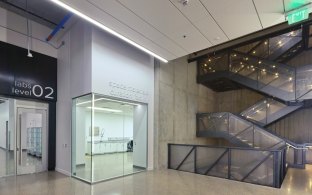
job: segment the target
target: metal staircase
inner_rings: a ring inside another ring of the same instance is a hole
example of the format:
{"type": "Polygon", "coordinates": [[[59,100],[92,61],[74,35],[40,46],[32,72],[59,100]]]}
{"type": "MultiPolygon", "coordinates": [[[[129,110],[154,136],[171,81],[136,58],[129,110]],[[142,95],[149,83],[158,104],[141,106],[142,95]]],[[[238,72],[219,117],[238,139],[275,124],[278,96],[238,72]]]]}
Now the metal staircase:
{"type": "Polygon", "coordinates": [[[248,44],[237,48],[233,48],[206,56],[197,60],[198,71],[197,82],[217,91],[224,91],[242,88],[248,88],[256,91],[268,97],[256,103],[237,115],[228,112],[210,113],[197,113],[197,137],[213,137],[225,139],[235,147],[226,147],[170,144],[168,148],[169,155],[168,168],[196,173],[205,175],[209,175],[247,182],[275,187],[280,187],[288,166],[304,168],[306,146],[294,143],[275,134],[266,129],[268,125],[311,103],[312,95],[312,65],[297,67],[282,64],[299,53],[305,48],[301,29],[288,33],[248,44]]]}
{"type": "Polygon", "coordinates": [[[263,94],[269,98],[260,101],[243,111],[238,116],[228,113],[203,113],[197,115],[198,122],[197,131],[197,136],[202,137],[221,137],[226,139],[233,144],[240,147],[245,147],[252,146],[255,148],[270,148],[275,145],[270,146],[265,144],[255,144],[254,140],[275,140],[275,144],[283,143],[289,146],[292,154],[287,156],[289,165],[297,167],[304,167],[304,154],[305,146],[291,142],[291,141],[280,137],[265,129],[266,126],[280,119],[304,106],[311,103],[312,95],[312,65],[295,67],[279,63],[292,56],[288,53],[296,53],[301,50],[303,41],[299,35],[303,31],[299,30],[294,32],[290,32],[270,39],[257,42],[214,55],[214,58],[209,57],[198,61],[198,82],[218,91],[228,90],[227,85],[231,88],[244,87],[254,90],[263,94]],[[228,131],[226,134],[222,125],[222,119],[226,114],[228,118],[223,121],[223,123],[228,123],[228,131]],[[248,124],[248,122],[252,123],[244,129],[241,124],[248,124]],[[234,122],[230,120],[234,117],[240,122],[234,122]],[[232,131],[238,131],[238,134],[233,134],[232,131]],[[231,129],[230,126],[235,126],[235,130],[231,129]],[[266,139],[262,139],[263,135],[266,135],[266,139]]]}

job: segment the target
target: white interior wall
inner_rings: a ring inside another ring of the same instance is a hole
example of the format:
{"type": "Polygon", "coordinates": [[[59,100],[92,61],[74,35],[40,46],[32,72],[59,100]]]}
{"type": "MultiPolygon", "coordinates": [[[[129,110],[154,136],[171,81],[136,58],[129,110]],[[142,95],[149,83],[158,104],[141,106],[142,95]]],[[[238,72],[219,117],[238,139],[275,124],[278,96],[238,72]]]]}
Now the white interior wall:
{"type": "MultiPolygon", "coordinates": [[[[57,85],[58,94],[56,107],[56,122],[57,120],[56,129],[56,170],[65,174],[70,175],[71,173],[71,138],[72,104],[72,98],[91,92],[91,37],[90,26],[81,21],[79,21],[71,27],[68,31],[59,41],[65,41],[65,45],[58,50],[58,87],[57,85]]],[[[83,144],[83,140],[81,144],[83,144]]]]}
{"type": "Polygon", "coordinates": [[[71,98],[79,96],[91,92],[142,102],[148,104],[148,168],[153,169],[153,144],[154,96],[154,59],[150,56],[144,53],[116,38],[115,38],[100,30],[82,22],[77,22],[60,40],[66,42],[65,46],[58,50],[58,91],[57,114],[56,157],[56,170],[69,175],[71,171],[71,154],[70,150],[71,140],[71,98]]]}
{"type": "MultiPolygon", "coordinates": [[[[23,48],[27,48],[27,19],[14,13],[6,10],[0,7],[0,41],[6,42],[23,48]]],[[[57,57],[57,50],[45,42],[45,38],[51,33],[52,29],[37,23],[33,21],[30,21],[30,27],[32,34],[30,35],[34,38],[31,39],[31,50],[47,55],[54,57],[57,57]]],[[[56,44],[53,40],[51,43],[56,44]]]]}
{"type": "MultiPolygon", "coordinates": [[[[92,140],[95,141],[100,141],[107,140],[110,138],[121,138],[125,137],[129,138],[133,138],[133,117],[131,116],[126,116],[119,114],[115,114],[99,112],[95,112],[94,115],[94,127],[99,127],[100,131],[100,136],[94,136],[92,140]],[[103,132],[105,136],[101,137],[101,135],[103,132]]],[[[86,124],[85,128],[87,137],[87,141],[91,141],[91,137],[89,134],[90,125],[86,124]]],[[[89,121],[91,118],[91,112],[87,112],[86,121],[89,121]]]]}
{"type": "Polygon", "coordinates": [[[6,141],[7,137],[6,132],[6,121],[9,121],[9,101],[5,101],[4,103],[0,104],[0,148],[7,149],[6,146],[6,141]]]}
{"type": "Polygon", "coordinates": [[[92,35],[92,91],[101,94],[129,100],[132,100],[148,104],[148,168],[153,169],[154,143],[154,130],[153,126],[154,122],[154,59],[150,56],[143,52],[104,32],[97,28],[93,28],[92,35]]]}

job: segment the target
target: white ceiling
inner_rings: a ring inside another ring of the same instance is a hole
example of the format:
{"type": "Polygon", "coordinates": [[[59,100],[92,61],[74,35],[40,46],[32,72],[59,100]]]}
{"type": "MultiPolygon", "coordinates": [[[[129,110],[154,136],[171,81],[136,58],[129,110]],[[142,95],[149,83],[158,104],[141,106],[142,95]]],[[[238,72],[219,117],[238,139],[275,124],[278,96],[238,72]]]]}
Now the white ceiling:
{"type": "MultiPolygon", "coordinates": [[[[74,0],[60,0],[78,10],[108,27],[168,60],[171,60],[216,45],[277,24],[285,21],[284,12],[284,7],[289,8],[289,4],[295,0],[262,0],[189,0],[189,4],[185,6],[181,5],[180,0],[74,0]]],[[[300,0],[301,4],[311,0],[300,0]]]]}

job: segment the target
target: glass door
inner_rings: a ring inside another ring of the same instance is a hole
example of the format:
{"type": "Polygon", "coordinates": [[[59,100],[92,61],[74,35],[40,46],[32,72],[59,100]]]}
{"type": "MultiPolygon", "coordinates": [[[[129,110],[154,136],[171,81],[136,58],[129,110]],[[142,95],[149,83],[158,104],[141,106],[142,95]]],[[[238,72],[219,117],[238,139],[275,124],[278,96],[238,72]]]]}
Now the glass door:
{"type": "Polygon", "coordinates": [[[16,161],[17,166],[16,167],[17,175],[23,174],[27,174],[31,173],[40,172],[47,170],[47,110],[43,109],[29,108],[21,107],[17,107],[16,120],[16,161]]]}
{"type": "Polygon", "coordinates": [[[0,98],[0,152],[0,178],[6,176],[15,175],[15,143],[14,114],[14,101],[11,99],[4,98],[0,98]]]}

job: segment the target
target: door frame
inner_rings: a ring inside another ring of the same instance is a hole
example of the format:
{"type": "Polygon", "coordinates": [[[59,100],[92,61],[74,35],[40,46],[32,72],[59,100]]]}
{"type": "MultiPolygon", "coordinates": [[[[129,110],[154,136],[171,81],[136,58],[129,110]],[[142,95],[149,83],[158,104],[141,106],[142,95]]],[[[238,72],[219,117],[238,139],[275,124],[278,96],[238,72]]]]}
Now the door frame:
{"type": "Polygon", "coordinates": [[[49,124],[48,109],[48,104],[47,107],[27,106],[21,105],[23,106],[18,106],[17,103],[14,109],[15,109],[15,163],[16,167],[15,172],[16,175],[20,175],[36,173],[43,172],[48,170],[48,142],[49,138],[48,137],[49,128],[48,122],[49,124]],[[42,145],[45,140],[45,145],[44,150],[42,146],[42,155],[44,153],[45,153],[44,157],[41,158],[43,165],[42,164],[42,169],[38,171],[31,171],[27,172],[27,171],[20,173],[18,173],[20,167],[20,170],[26,169],[26,167],[23,168],[23,166],[19,165],[19,161],[21,161],[21,157],[19,155],[21,151],[23,154],[22,144],[22,140],[21,131],[22,133],[21,124],[21,117],[18,109],[22,109],[21,113],[26,110],[30,110],[30,113],[37,113],[36,111],[44,112],[45,116],[44,122],[42,122],[45,126],[45,132],[41,134],[44,135],[44,140],[43,137],[41,139],[42,145]],[[19,149],[18,146],[18,142],[19,144],[19,149]]]}
{"type": "MultiPolygon", "coordinates": [[[[43,103],[47,104],[48,112],[47,111],[48,121],[48,138],[47,142],[48,146],[48,170],[51,171],[55,170],[56,158],[56,102],[52,101],[46,101],[29,98],[25,98],[16,96],[1,94],[0,95],[0,99],[9,99],[17,101],[27,101],[39,103],[43,103]]],[[[15,142],[15,133],[10,133],[11,140],[12,138],[15,142]]],[[[10,148],[11,150],[16,147],[15,146],[16,143],[10,143],[11,144],[10,148]]],[[[13,175],[8,175],[0,176],[0,178],[9,176],[13,176],[16,174],[11,174],[13,175]]],[[[16,121],[12,121],[13,126],[16,125],[16,121]]],[[[14,115],[15,117],[15,112],[14,115]]],[[[9,123],[10,125],[10,120],[9,123]]]]}

